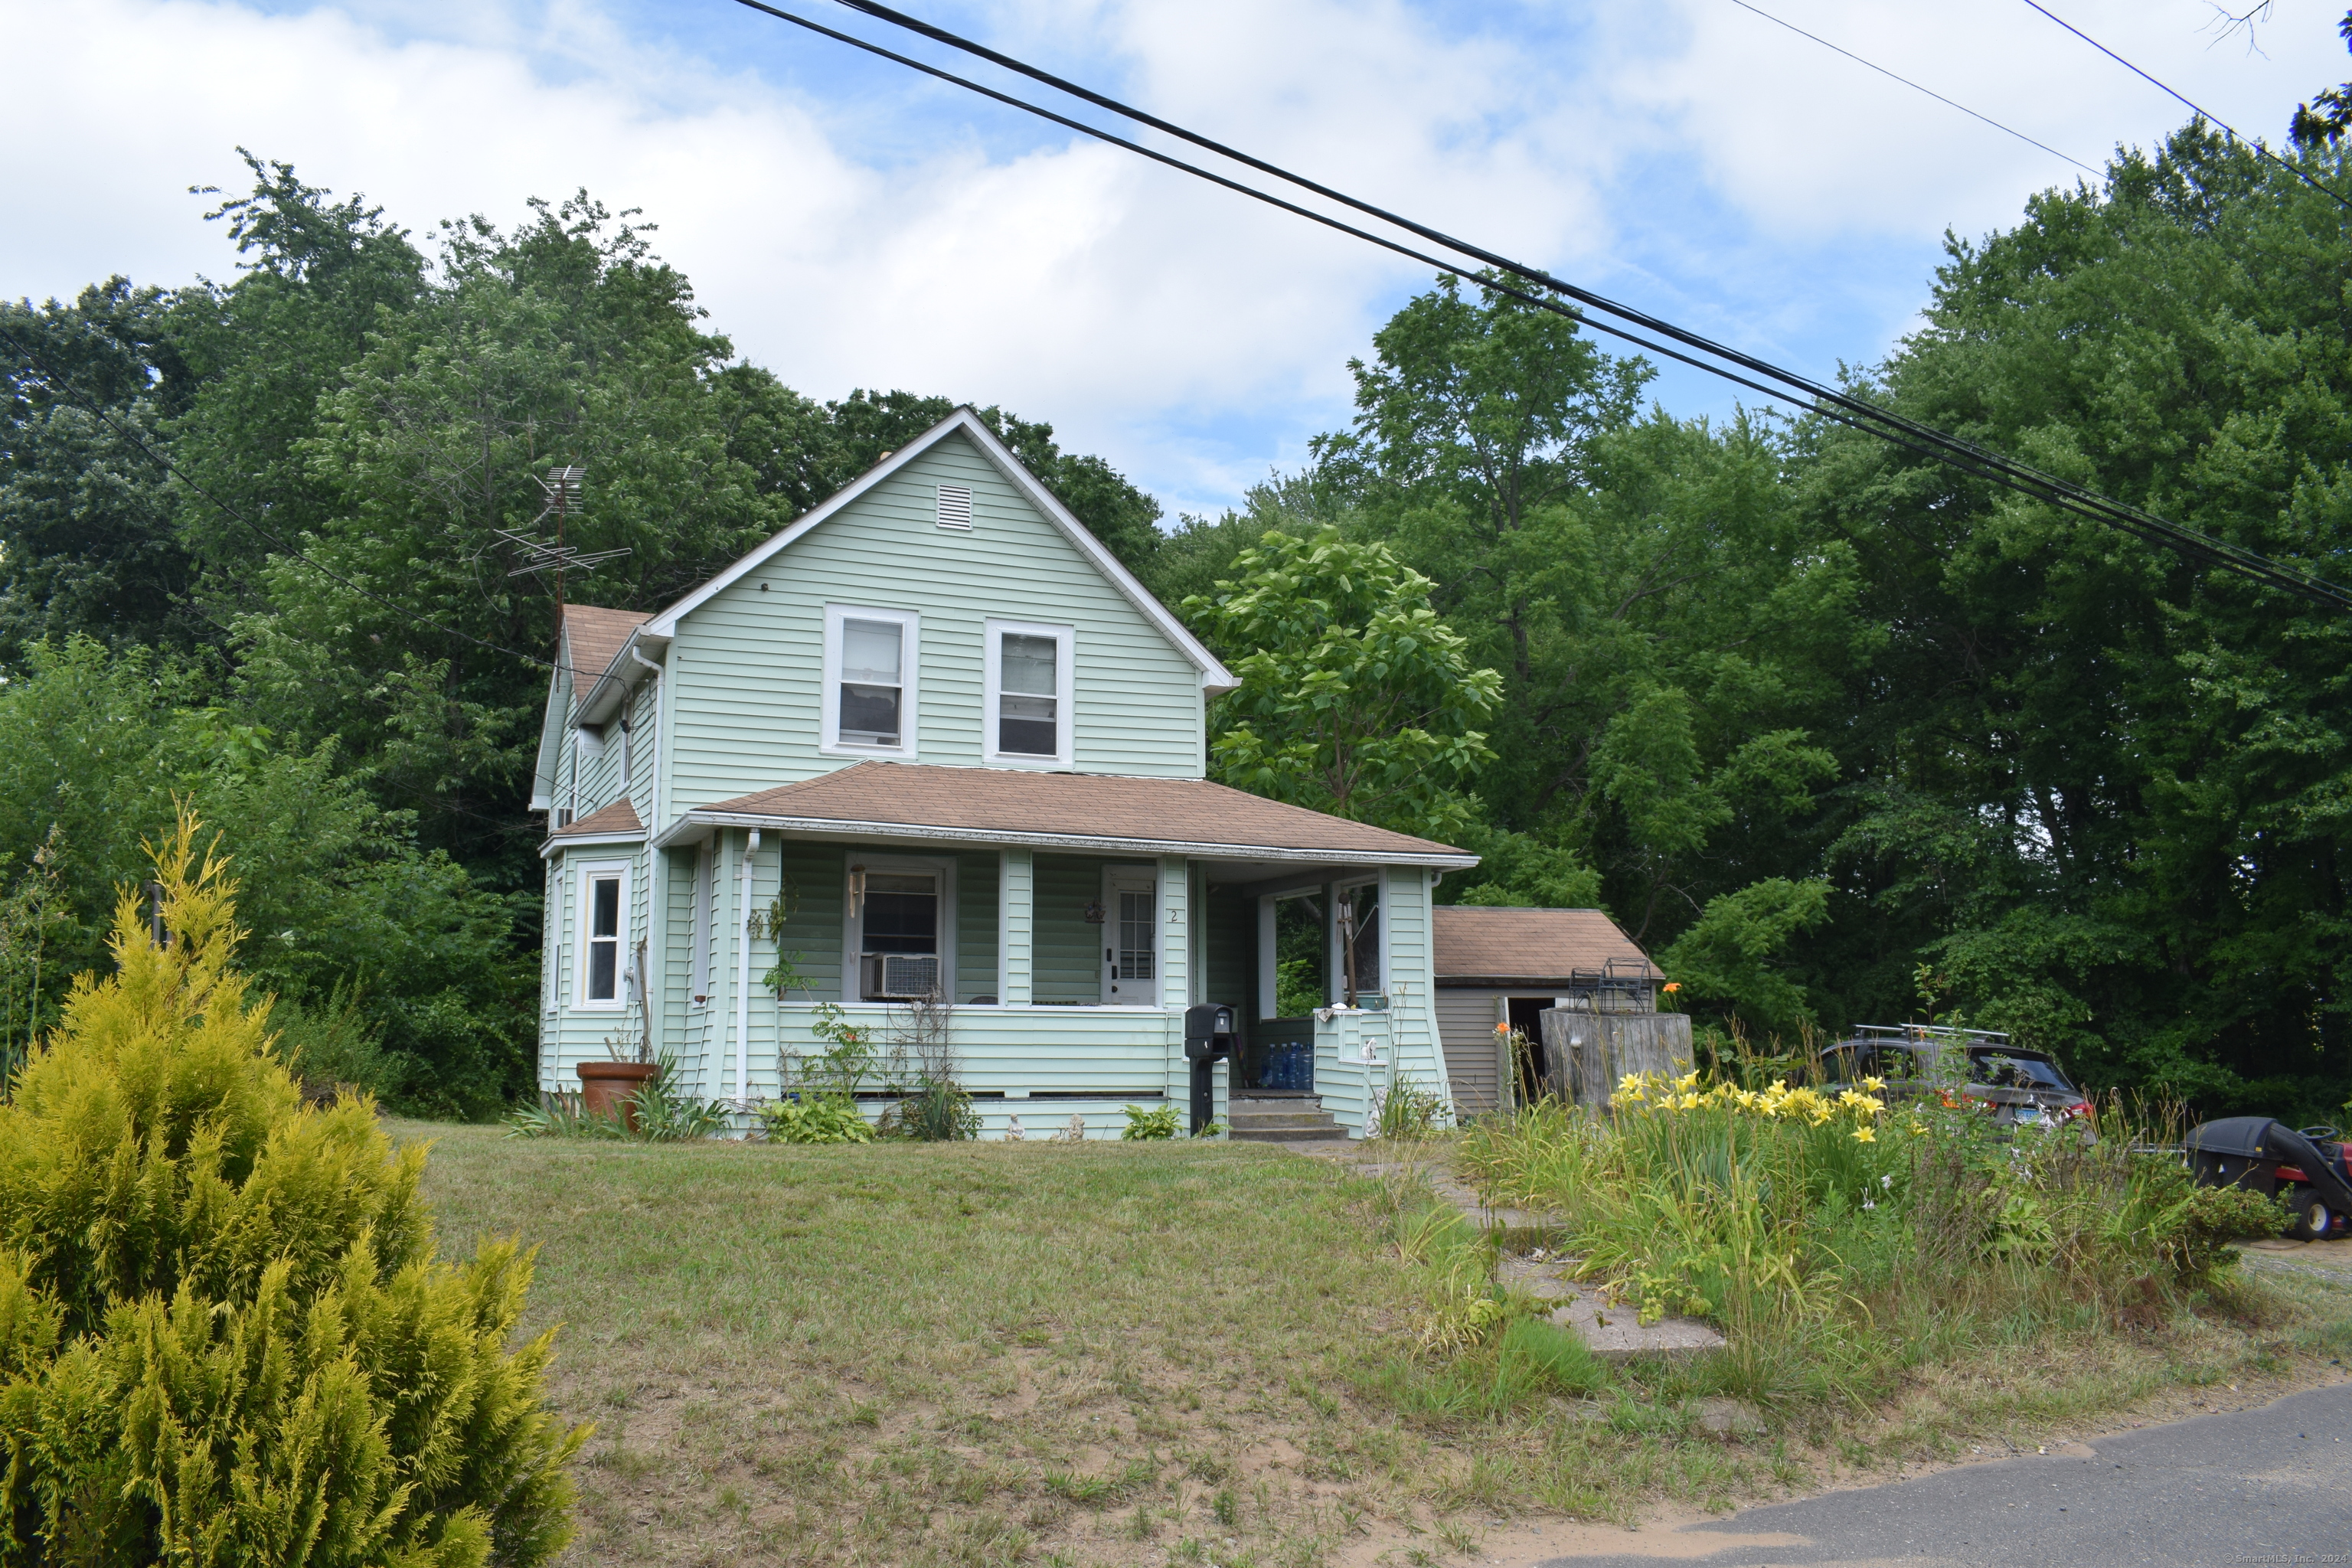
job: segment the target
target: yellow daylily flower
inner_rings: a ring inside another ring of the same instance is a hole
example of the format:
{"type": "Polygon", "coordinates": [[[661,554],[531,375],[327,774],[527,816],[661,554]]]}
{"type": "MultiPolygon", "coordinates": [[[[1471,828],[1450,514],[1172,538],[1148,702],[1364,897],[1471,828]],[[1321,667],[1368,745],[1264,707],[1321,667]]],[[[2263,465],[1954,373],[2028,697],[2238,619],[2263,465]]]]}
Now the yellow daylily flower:
{"type": "Polygon", "coordinates": [[[1865,1125],[1854,1128],[1852,1135],[1854,1141],[1865,1143],[1874,1142],[1875,1139],[1874,1129],[1865,1125]]]}

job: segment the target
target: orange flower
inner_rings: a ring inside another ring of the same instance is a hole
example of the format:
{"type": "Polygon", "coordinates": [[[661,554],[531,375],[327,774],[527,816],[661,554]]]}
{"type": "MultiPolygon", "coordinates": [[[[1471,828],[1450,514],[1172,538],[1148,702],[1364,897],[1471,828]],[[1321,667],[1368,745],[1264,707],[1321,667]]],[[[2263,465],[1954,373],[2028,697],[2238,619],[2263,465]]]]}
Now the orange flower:
{"type": "Polygon", "coordinates": [[[1497,1022],[1494,1031],[1499,1035],[1509,1034],[1511,1027],[1510,1023],[1507,1022],[1497,1022]]]}
{"type": "Polygon", "coordinates": [[[1663,987],[1664,992],[1670,994],[1678,992],[1681,988],[1679,983],[1668,982],[1663,987]]]}

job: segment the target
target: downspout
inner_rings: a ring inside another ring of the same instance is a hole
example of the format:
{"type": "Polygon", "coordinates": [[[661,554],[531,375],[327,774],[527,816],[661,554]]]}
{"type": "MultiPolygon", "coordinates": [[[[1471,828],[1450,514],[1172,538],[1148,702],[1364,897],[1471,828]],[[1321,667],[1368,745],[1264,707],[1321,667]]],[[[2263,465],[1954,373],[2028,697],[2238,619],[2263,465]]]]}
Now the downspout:
{"type": "Polygon", "coordinates": [[[761,829],[749,829],[747,847],[740,870],[741,920],[739,931],[739,964],[736,992],[737,1013],[736,1023],[736,1085],[738,1104],[749,1107],[749,996],[752,914],[753,863],[761,843],[761,829]]]}
{"type": "Polygon", "coordinates": [[[654,682],[654,739],[649,764],[653,771],[649,790],[651,824],[655,832],[660,831],[665,823],[661,809],[661,783],[664,772],[660,756],[663,711],[663,667],[646,660],[633,638],[629,645],[629,652],[635,662],[652,672],[654,682]]]}

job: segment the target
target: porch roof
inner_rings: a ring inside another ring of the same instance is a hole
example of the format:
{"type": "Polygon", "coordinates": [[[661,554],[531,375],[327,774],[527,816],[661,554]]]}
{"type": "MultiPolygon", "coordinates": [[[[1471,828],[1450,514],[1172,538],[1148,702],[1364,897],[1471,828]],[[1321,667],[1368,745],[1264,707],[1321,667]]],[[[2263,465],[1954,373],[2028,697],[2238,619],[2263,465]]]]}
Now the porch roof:
{"type": "Polygon", "coordinates": [[[1127,854],[1158,854],[1313,864],[1365,863],[1462,868],[1476,865],[1477,857],[1455,847],[1259,797],[1207,781],[863,761],[828,774],[688,811],[660,836],[666,845],[714,826],[751,826],[840,837],[892,837],[1127,854]]]}

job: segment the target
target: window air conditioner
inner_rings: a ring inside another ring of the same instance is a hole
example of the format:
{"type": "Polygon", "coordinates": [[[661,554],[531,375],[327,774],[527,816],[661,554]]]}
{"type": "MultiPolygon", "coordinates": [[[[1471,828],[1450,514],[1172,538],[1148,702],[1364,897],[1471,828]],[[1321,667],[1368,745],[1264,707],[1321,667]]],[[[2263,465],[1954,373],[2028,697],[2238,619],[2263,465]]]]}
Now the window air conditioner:
{"type": "Polygon", "coordinates": [[[939,960],[936,956],[868,952],[861,955],[862,994],[870,998],[900,1000],[935,997],[939,993],[939,960]]]}

